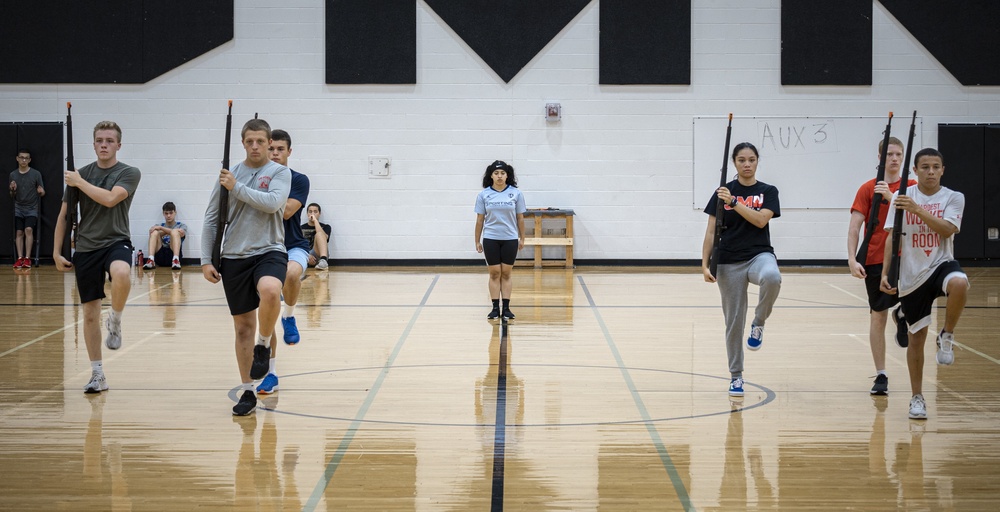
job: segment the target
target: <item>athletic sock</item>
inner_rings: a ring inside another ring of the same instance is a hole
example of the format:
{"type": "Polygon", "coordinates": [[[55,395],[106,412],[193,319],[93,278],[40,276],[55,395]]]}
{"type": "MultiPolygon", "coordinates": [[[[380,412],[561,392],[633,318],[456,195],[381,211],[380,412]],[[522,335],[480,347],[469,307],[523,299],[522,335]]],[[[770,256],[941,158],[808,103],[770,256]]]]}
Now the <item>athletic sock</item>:
{"type": "Polygon", "coordinates": [[[92,372],[100,374],[103,374],[103,365],[102,360],[97,360],[99,361],[91,361],[92,371],[92,372]]]}
{"type": "Polygon", "coordinates": [[[500,299],[493,299],[492,302],[493,309],[499,309],[500,305],[500,299]]]}
{"type": "Polygon", "coordinates": [[[262,335],[258,335],[258,339],[257,340],[256,345],[261,345],[269,348],[270,347],[270,343],[272,336],[268,336],[266,337],[262,335]]]}
{"type": "Polygon", "coordinates": [[[877,370],[877,375],[886,375],[887,377],[887,373],[886,370],[877,370]]]}
{"type": "Polygon", "coordinates": [[[109,317],[111,321],[112,322],[116,324],[120,323],[121,322],[121,318],[123,311],[115,311],[113,308],[109,310],[109,317]]]}
{"type": "Polygon", "coordinates": [[[248,383],[243,383],[241,386],[241,390],[244,391],[254,391],[254,384],[255,383],[252,382],[248,383]]]}
{"type": "Polygon", "coordinates": [[[503,309],[507,310],[508,308],[509,310],[510,299],[502,299],[503,309]]]}
{"type": "Polygon", "coordinates": [[[290,305],[286,304],[284,307],[281,317],[286,319],[295,315],[294,314],[295,305],[290,305]]]}
{"type": "Polygon", "coordinates": [[[277,358],[273,357],[269,359],[269,369],[268,373],[276,375],[276,359],[277,358]]]}

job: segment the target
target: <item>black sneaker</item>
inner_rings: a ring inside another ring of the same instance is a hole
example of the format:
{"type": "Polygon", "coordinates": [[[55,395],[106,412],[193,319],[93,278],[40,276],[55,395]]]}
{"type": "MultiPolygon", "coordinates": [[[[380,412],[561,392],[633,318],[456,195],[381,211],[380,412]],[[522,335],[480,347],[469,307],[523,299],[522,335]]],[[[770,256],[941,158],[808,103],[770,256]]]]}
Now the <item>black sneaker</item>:
{"type": "Polygon", "coordinates": [[[892,317],[896,324],[896,332],[895,339],[898,346],[904,348],[908,347],[908,337],[907,326],[900,306],[891,312],[892,317]]]}
{"type": "Polygon", "coordinates": [[[871,395],[887,395],[887,391],[888,379],[885,374],[878,374],[875,379],[874,384],[871,390],[871,395]]]}
{"type": "Polygon", "coordinates": [[[493,308],[487,317],[490,320],[494,320],[500,317],[500,310],[497,308],[493,308]]]}
{"type": "Polygon", "coordinates": [[[506,307],[503,311],[502,316],[507,319],[511,320],[515,319],[515,315],[507,308],[506,307]]]}
{"type": "Polygon", "coordinates": [[[250,372],[250,378],[257,380],[263,378],[268,372],[269,368],[270,350],[268,347],[261,345],[255,345],[254,348],[253,360],[250,372]]]}
{"type": "Polygon", "coordinates": [[[233,407],[233,415],[238,416],[245,416],[254,411],[257,406],[257,398],[253,391],[245,390],[242,395],[239,402],[233,407]]]}

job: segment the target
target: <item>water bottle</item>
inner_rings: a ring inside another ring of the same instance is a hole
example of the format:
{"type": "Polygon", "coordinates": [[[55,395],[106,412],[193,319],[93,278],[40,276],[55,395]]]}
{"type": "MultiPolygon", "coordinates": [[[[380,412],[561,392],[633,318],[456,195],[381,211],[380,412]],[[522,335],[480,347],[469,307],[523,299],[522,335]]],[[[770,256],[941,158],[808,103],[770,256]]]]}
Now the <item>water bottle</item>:
{"type": "Polygon", "coordinates": [[[136,265],[140,267],[144,265],[145,263],[145,259],[142,250],[138,250],[137,252],[136,261],[136,265]]]}

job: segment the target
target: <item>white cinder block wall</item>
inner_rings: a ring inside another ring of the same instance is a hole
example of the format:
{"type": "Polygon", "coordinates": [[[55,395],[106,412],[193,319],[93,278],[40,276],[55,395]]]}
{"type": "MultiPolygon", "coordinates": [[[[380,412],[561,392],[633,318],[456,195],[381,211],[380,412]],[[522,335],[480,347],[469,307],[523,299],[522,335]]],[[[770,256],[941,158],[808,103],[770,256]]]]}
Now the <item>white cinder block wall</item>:
{"type": "MultiPolygon", "coordinates": [[[[179,218],[191,226],[185,256],[199,257],[203,211],[221,159],[226,99],[235,100],[234,131],[257,112],[275,128],[287,129],[293,137],[292,166],[312,178],[311,200],[320,203],[333,230],[334,259],[474,259],[472,207],[485,166],[497,158],[513,163],[530,207],[567,207],[576,209],[576,259],[698,260],[707,216],[692,208],[692,118],[737,112],[741,116],[876,116],[920,110],[925,145],[936,145],[938,122],[1000,122],[1000,87],[963,87],[875,1],[873,85],[869,87],[781,87],[780,82],[780,0],[693,1],[691,86],[602,86],[598,84],[599,0],[592,2],[509,83],[504,83],[423,1],[417,1],[417,85],[332,86],[324,84],[324,3],[317,0],[290,0],[278,3],[236,2],[234,40],[144,85],[0,85],[0,121],[63,121],[66,101],[73,101],[77,166],[93,160],[89,128],[102,119],[116,120],[125,129],[120,159],[140,168],[144,175],[131,210],[133,241],[143,248],[149,225],[161,220],[159,206],[168,199],[178,204],[179,218]],[[386,155],[392,158],[390,179],[368,178],[368,155],[386,155]],[[545,102],[561,101],[564,120],[548,125],[542,117],[545,102]]],[[[848,206],[838,209],[787,209],[771,226],[778,259],[845,260],[848,206]]],[[[233,161],[245,156],[234,139],[233,161]]],[[[901,115],[898,132],[906,135],[901,115]]]]}

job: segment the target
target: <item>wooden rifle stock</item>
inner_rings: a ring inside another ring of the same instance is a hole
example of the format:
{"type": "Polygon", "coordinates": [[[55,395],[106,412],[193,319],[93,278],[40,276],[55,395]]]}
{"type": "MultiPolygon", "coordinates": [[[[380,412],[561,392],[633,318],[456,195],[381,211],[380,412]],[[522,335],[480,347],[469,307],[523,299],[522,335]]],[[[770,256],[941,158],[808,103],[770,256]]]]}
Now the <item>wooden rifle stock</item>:
{"type": "MultiPolygon", "coordinates": [[[[78,215],[79,193],[78,189],[67,185],[65,188],[65,196],[67,200],[66,215],[66,230],[63,237],[61,251],[61,255],[68,261],[72,261],[72,254],[76,239],[78,230],[78,215]],[[65,236],[68,232],[69,236],[65,236]]],[[[66,158],[67,169],[76,171],[73,147],[73,134],[71,108],[71,103],[67,101],[66,132],[66,139],[67,143],[66,158]]]]}
{"type": "MultiPolygon", "coordinates": [[[[219,203],[216,230],[211,259],[213,265],[219,272],[221,268],[221,251],[223,239],[228,219],[228,210],[229,190],[220,185],[219,203]]],[[[222,168],[229,170],[230,164],[231,131],[232,125],[232,100],[228,101],[228,112],[226,120],[226,129],[224,141],[224,153],[222,161],[222,168]]]]}
{"type": "MultiPolygon", "coordinates": [[[[887,277],[890,287],[896,288],[898,283],[900,260],[900,248],[902,240],[902,229],[904,210],[897,208],[894,213],[894,217],[891,247],[891,259],[887,277]]],[[[901,175],[900,186],[898,190],[898,196],[906,195],[907,185],[909,178],[909,171],[911,160],[912,146],[915,135],[915,122],[917,111],[914,110],[906,147],[906,151],[901,175]]]]}
{"type": "MultiPolygon", "coordinates": [[[[879,227],[879,213],[882,201],[884,199],[880,193],[875,193],[873,197],[871,209],[870,210],[863,240],[856,255],[856,261],[862,265],[863,267],[867,265],[867,256],[872,236],[879,227]]],[[[875,180],[876,184],[885,179],[885,170],[893,113],[889,111],[889,117],[885,130],[880,152],[880,159],[875,180]]]]}
{"type": "MultiPolygon", "coordinates": [[[[717,278],[717,270],[722,233],[725,228],[723,221],[723,217],[725,212],[725,204],[721,199],[717,199],[717,203],[715,219],[716,223],[712,250],[709,257],[709,269],[712,276],[717,278]]],[[[726,185],[731,137],[732,123],[732,113],[730,113],[726,135],[723,162],[721,169],[720,188],[726,185]]]]}

